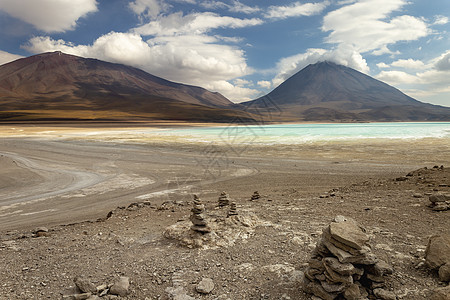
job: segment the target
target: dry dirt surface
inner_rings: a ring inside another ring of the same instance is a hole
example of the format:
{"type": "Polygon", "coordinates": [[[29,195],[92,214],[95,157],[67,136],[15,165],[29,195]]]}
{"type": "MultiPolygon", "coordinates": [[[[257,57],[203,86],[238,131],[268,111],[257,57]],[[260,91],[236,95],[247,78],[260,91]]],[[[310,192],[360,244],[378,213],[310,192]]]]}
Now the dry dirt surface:
{"type": "MultiPolygon", "coordinates": [[[[317,184],[313,190],[305,187],[306,175],[287,175],[280,172],[271,174],[262,172],[252,177],[242,177],[204,185],[199,195],[206,208],[205,214],[211,218],[224,215],[226,208],[217,208],[219,194],[224,189],[236,203],[238,215],[255,215],[259,221],[256,225],[238,228],[235,235],[220,246],[209,245],[206,241],[201,248],[183,246],[179,241],[164,237],[164,232],[169,225],[188,223],[192,204],[192,193],[175,193],[162,199],[146,199],[114,209],[99,220],[51,227],[47,233],[38,238],[29,230],[0,230],[0,299],[61,299],[64,292],[74,286],[73,277],[84,276],[96,286],[113,282],[121,276],[130,277],[129,294],[122,299],[311,299],[302,289],[301,282],[309,258],[323,230],[337,214],[353,218],[369,232],[371,249],[377,256],[392,265],[394,270],[387,283],[387,288],[395,293],[399,299],[417,300],[429,298],[433,289],[442,286],[437,275],[424,266],[424,253],[429,236],[450,232],[450,211],[434,212],[428,206],[428,195],[441,192],[450,193],[450,168],[435,168],[431,165],[407,175],[408,172],[378,172],[376,176],[357,176],[340,181],[330,173],[321,187],[317,184]],[[195,289],[202,278],[211,278],[215,288],[209,294],[201,294],[195,289]],[[262,197],[254,201],[248,200],[257,188],[262,197]]],[[[115,299],[112,295],[101,299],[115,299]]]]}

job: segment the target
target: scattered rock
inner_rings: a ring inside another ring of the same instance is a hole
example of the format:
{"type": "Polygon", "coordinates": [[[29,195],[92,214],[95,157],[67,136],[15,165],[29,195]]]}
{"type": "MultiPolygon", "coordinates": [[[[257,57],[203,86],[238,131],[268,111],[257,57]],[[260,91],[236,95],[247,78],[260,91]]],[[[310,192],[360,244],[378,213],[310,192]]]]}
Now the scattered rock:
{"type": "Polygon", "coordinates": [[[444,194],[441,193],[437,194],[433,194],[429,196],[429,200],[430,202],[429,206],[432,210],[437,211],[443,211],[450,210],[450,194],[444,194]]]}
{"type": "Polygon", "coordinates": [[[212,279],[210,278],[202,278],[202,279],[196,287],[196,291],[202,294],[207,294],[211,293],[214,288],[214,283],[212,279]]]}
{"type": "Polygon", "coordinates": [[[76,276],[73,281],[80,291],[84,293],[96,293],[97,291],[97,289],[95,285],[86,278],[81,276],[76,276]]]}
{"type": "Polygon", "coordinates": [[[395,294],[393,292],[389,291],[379,288],[375,289],[373,291],[374,296],[375,296],[380,299],[385,300],[396,300],[397,298],[395,294]]]}
{"type": "Polygon", "coordinates": [[[118,281],[111,286],[109,293],[113,295],[117,295],[122,297],[126,296],[129,292],[130,283],[129,282],[129,277],[127,277],[121,276],[118,281]]]}
{"type": "Polygon", "coordinates": [[[36,237],[38,237],[49,236],[49,232],[48,228],[44,227],[37,227],[33,232],[36,237]]]}

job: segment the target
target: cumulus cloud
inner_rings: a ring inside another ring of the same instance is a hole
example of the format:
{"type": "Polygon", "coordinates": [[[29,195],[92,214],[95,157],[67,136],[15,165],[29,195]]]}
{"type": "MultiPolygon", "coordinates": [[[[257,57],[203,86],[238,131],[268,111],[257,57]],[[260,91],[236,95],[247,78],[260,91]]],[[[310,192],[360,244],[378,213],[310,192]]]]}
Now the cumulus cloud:
{"type": "Polygon", "coordinates": [[[426,66],[422,61],[418,60],[410,59],[405,60],[403,59],[399,59],[401,60],[394,61],[392,64],[392,66],[397,67],[408,69],[422,69],[426,67],[426,66]]]}
{"type": "Polygon", "coordinates": [[[411,41],[427,36],[431,32],[424,20],[412,16],[406,15],[396,16],[390,19],[390,14],[407,4],[407,0],[365,0],[349,5],[340,8],[327,14],[324,18],[322,29],[325,32],[331,31],[326,39],[327,43],[352,45],[356,51],[363,53],[375,50],[374,54],[383,54],[389,51],[388,45],[401,41],[411,41]]]}
{"type": "Polygon", "coordinates": [[[283,19],[291,17],[304,16],[308,16],[320,14],[328,5],[328,1],[320,3],[306,3],[296,2],[289,5],[283,6],[270,6],[265,16],[270,19],[283,19]]]}
{"type": "Polygon", "coordinates": [[[330,61],[342,65],[353,68],[362,72],[367,73],[370,71],[366,61],[363,58],[360,53],[356,51],[350,46],[345,45],[341,45],[335,49],[331,50],[312,48],[303,53],[281,59],[277,64],[276,69],[277,74],[272,81],[273,87],[277,86],[296,73],[308,65],[321,61],[330,61]]]}
{"type": "Polygon", "coordinates": [[[38,29],[47,32],[63,32],[68,30],[72,30],[76,27],[78,19],[85,16],[89,13],[96,12],[97,10],[97,4],[96,0],[76,0],[66,1],[44,0],[23,0],[19,1],[15,0],[0,0],[0,9],[12,16],[32,25],[38,29]]]}
{"type": "Polygon", "coordinates": [[[393,85],[401,84],[405,84],[418,83],[418,78],[415,76],[405,72],[401,71],[383,71],[376,75],[375,78],[393,85]]]}
{"type": "Polygon", "coordinates": [[[0,65],[2,65],[13,61],[19,59],[24,57],[22,56],[13,54],[0,50],[0,65]]]}
{"type": "Polygon", "coordinates": [[[381,63],[377,63],[376,66],[381,69],[384,68],[389,68],[389,65],[385,64],[387,63],[382,62],[381,63]]]}
{"type": "Polygon", "coordinates": [[[170,15],[161,17],[154,21],[153,21],[134,29],[134,32],[144,35],[162,36],[192,34],[203,34],[213,29],[222,28],[239,28],[258,25],[262,24],[262,20],[257,18],[247,19],[243,19],[226,16],[221,16],[217,14],[209,12],[199,13],[194,13],[185,15],[181,12],[170,14],[170,15]]]}
{"type": "Polygon", "coordinates": [[[272,87],[272,83],[270,81],[266,81],[262,80],[263,81],[259,81],[257,82],[258,86],[260,86],[262,88],[266,89],[270,89],[272,87]]]}
{"type": "Polygon", "coordinates": [[[435,60],[435,66],[437,70],[442,71],[450,71],[450,50],[448,51],[447,51],[435,60]]]}

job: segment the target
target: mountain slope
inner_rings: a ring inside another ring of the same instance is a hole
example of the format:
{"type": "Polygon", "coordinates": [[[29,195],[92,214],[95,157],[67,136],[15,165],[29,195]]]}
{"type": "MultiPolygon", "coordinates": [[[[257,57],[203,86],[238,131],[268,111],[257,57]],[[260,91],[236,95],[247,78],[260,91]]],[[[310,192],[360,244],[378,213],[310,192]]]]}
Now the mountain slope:
{"type": "Polygon", "coordinates": [[[143,118],[195,120],[204,121],[221,121],[236,117],[248,118],[248,114],[232,110],[233,103],[218,93],[210,92],[203,88],[171,82],[132,67],[69,55],[59,52],[54,52],[37,55],[19,60],[0,66],[0,118],[39,119],[90,119],[143,118]]]}
{"type": "Polygon", "coordinates": [[[267,95],[244,104],[259,111],[266,109],[271,111],[278,110],[279,119],[292,120],[320,121],[327,120],[363,121],[367,120],[384,121],[431,120],[450,120],[450,109],[420,102],[406,95],[397,89],[362,73],[350,68],[325,61],[310,65],[306,67],[288,79],[267,95]]]}

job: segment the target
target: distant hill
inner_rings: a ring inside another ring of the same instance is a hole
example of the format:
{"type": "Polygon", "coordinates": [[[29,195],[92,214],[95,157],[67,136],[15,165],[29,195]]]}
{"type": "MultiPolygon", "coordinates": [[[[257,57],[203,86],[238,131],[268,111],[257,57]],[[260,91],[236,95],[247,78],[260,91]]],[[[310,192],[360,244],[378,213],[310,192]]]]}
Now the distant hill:
{"type": "Polygon", "coordinates": [[[397,89],[389,85],[348,67],[325,61],[309,65],[288,79],[266,96],[242,104],[247,106],[250,111],[266,113],[266,119],[293,121],[450,121],[450,108],[423,103],[408,96],[397,89]]]}
{"type": "Polygon", "coordinates": [[[175,83],[155,76],[133,67],[65,54],[58,51],[28,57],[0,66],[0,120],[121,120],[142,119],[227,122],[237,117],[245,121],[251,119],[247,113],[232,109],[233,103],[219,93],[214,93],[199,87],[175,83]]]}

